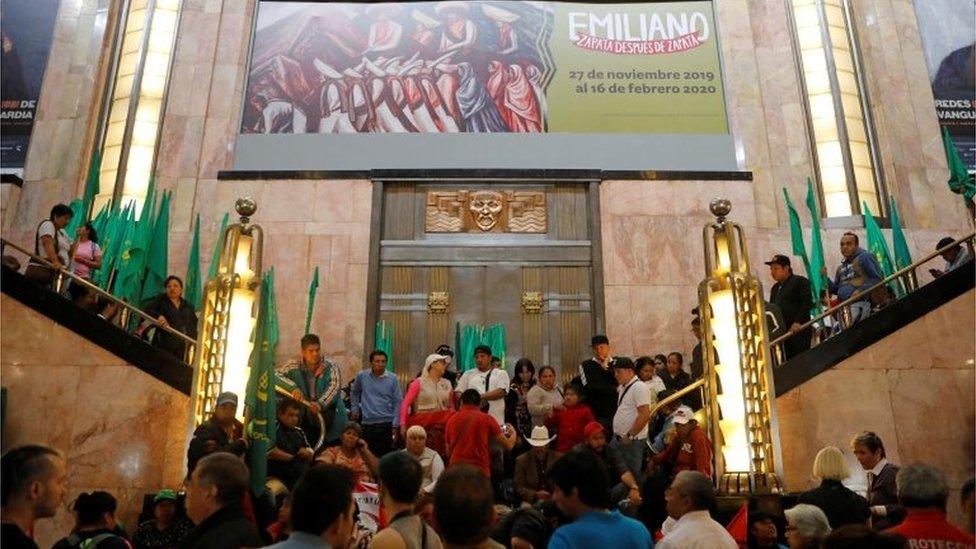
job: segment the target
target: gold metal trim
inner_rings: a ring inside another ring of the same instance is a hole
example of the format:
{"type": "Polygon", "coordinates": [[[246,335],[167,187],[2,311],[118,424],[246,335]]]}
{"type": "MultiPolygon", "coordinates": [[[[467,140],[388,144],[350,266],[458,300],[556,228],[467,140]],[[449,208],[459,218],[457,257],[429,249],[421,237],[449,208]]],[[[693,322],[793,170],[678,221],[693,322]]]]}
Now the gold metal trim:
{"type": "Polygon", "coordinates": [[[542,292],[536,291],[523,291],[521,297],[521,303],[524,314],[541,314],[543,311],[543,297],[542,292]]]}
{"type": "Polygon", "coordinates": [[[446,314],[450,306],[450,299],[449,292],[443,291],[435,291],[428,294],[427,303],[427,309],[429,314],[446,314]]]}

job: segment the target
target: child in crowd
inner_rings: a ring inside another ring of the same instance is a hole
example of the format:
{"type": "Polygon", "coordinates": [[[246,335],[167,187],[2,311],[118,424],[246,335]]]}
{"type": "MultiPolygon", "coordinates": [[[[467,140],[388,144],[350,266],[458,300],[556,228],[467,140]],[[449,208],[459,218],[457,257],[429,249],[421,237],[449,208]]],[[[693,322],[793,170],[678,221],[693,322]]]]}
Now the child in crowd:
{"type": "Polygon", "coordinates": [[[576,383],[570,383],[565,386],[563,395],[564,400],[562,409],[553,411],[546,423],[549,428],[554,430],[558,435],[555,441],[555,451],[562,453],[568,452],[576,445],[583,442],[585,437],[584,433],[585,425],[596,420],[591,410],[587,405],[580,402],[581,396],[581,388],[576,383]]]}
{"type": "Polygon", "coordinates": [[[309,466],[313,458],[313,451],[302,429],[298,426],[301,416],[300,404],[292,399],[283,398],[278,400],[277,411],[277,418],[276,445],[268,454],[268,474],[278,478],[291,490],[297,481],[309,466]]]}

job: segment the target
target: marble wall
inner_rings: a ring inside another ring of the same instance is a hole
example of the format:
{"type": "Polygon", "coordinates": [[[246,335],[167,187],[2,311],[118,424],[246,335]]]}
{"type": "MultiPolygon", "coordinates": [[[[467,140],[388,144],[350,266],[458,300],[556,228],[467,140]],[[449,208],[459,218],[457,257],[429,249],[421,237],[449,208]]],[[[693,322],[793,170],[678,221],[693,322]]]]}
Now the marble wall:
{"type": "MultiPolygon", "coordinates": [[[[699,238],[710,197],[721,195],[733,200],[732,218],[745,226],[754,261],[789,249],[788,223],[781,196],[784,185],[801,204],[807,178],[813,171],[799,78],[795,67],[786,1],[780,0],[720,0],[716,4],[729,119],[741,168],[752,173],[752,181],[605,181],[601,187],[607,330],[618,352],[629,354],[690,350],[693,342],[687,322],[703,272],[699,238]]],[[[253,181],[217,180],[218,171],[230,170],[245,81],[249,35],[257,0],[184,0],[160,144],[156,177],[160,187],[174,191],[170,242],[170,271],[183,274],[195,216],[201,216],[204,269],[223,213],[232,210],[235,198],[251,194],[260,204],[254,220],[268,231],[265,265],[277,267],[283,356],[292,354],[305,315],[304,294],[315,264],[323,270],[314,328],[324,337],[326,352],[351,369],[359,367],[365,339],[367,258],[371,198],[368,181],[253,181]]],[[[854,4],[854,27],[859,36],[886,186],[898,202],[915,257],[926,254],[943,235],[964,233],[972,228],[960,200],[946,189],[947,172],[939,143],[939,134],[911,0],[858,0],[854,4]]],[[[62,2],[22,191],[5,185],[0,200],[4,237],[31,247],[34,229],[53,203],[78,196],[97,127],[99,101],[109,60],[107,44],[119,0],[75,0],[62,2]]],[[[837,263],[840,228],[825,234],[829,266],[837,263]]],[[[810,219],[801,205],[800,218],[806,226],[810,219]]]]}
{"type": "Polygon", "coordinates": [[[129,532],[134,531],[144,495],[162,488],[178,488],[184,476],[189,398],[71,331],[4,294],[0,294],[0,315],[3,319],[3,329],[0,333],[0,377],[7,392],[7,414],[4,419],[3,449],[25,444],[45,444],[58,449],[66,456],[68,465],[68,496],[55,517],[38,523],[36,537],[40,546],[49,547],[74,526],[70,505],[82,491],[107,490],[119,499],[118,517],[129,532]]]}
{"type": "Polygon", "coordinates": [[[976,375],[973,358],[976,353],[973,337],[976,327],[975,293],[971,290],[777,399],[776,403],[781,438],[789,443],[782,446],[787,487],[794,492],[817,485],[811,474],[813,458],[823,446],[834,445],[844,450],[853,476],[847,480],[852,488],[864,488],[864,474],[848,449],[852,436],[862,430],[875,431],[885,443],[889,460],[902,465],[920,462],[936,465],[947,473],[953,494],[949,503],[950,518],[959,525],[964,523],[957,492],[964,482],[974,475],[976,408],[973,397],[976,375]]]}

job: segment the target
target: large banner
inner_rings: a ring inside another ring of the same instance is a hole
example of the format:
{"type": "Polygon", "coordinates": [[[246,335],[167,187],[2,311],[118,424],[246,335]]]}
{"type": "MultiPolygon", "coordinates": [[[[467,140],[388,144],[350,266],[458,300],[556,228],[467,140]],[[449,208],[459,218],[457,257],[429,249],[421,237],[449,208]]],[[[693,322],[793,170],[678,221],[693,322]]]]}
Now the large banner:
{"type": "Polygon", "coordinates": [[[353,3],[260,2],[255,27],[241,134],[454,133],[551,133],[728,134],[728,130],[713,10],[711,1],[634,4],[591,4],[535,1],[449,1],[377,4],[353,3]]]}
{"type": "Polygon", "coordinates": [[[976,4],[971,0],[915,0],[915,7],[938,116],[941,125],[947,128],[952,136],[960,156],[970,172],[976,171],[976,81],[976,65],[974,61],[974,37],[976,33],[976,4]]]}
{"type": "Polygon", "coordinates": [[[42,81],[52,40],[52,34],[58,11],[60,0],[2,0],[0,4],[2,23],[0,30],[2,37],[2,62],[0,66],[0,166],[0,172],[22,175],[42,81]]]}

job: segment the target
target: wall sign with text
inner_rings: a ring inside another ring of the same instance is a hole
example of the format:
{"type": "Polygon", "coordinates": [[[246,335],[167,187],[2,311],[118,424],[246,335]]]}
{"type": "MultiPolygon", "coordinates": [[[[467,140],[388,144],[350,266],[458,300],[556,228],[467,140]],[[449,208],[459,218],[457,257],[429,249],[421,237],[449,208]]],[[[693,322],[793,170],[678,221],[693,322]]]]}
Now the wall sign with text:
{"type": "Polygon", "coordinates": [[[61,0],[41,0],[21,1],[3,0],[1,4],[3,21],[0,30],[2,44],[2,62],[0,66],[0,82],[2,89],[0,93],[0,172],[22,176],[48,56],[52,43],[52,36],[61,0]]]}
{"type": "Polygon", "coordinates": [[[241,128],[242,134],[451,133],[567,133],[728,134],[728,128],[713,9],[711,1],[634,4],[599,4],[503,1],[384,3],[261,2],[258,7],[241,128]]]}

